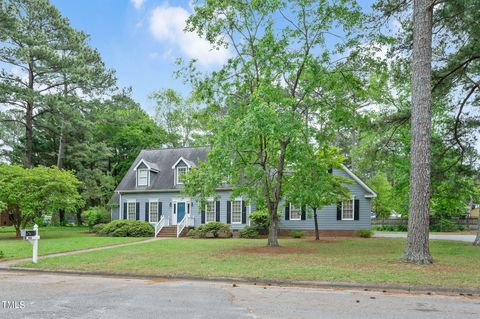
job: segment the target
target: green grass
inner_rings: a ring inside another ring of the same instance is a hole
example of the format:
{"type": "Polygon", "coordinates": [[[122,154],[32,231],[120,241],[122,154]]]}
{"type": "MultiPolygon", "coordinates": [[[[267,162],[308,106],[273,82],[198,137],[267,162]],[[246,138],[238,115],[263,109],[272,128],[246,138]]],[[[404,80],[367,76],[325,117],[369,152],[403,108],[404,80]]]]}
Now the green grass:
{"type": "MultiPolygon", "coordinates": [[[[195,240],[191,239],[173,240],[164,240],[127,247],[121,247],[107,250],[41,260],[35,267],[47,269],[60,269],[114,272],[127,272],[139,274],[168,274],[202,276],[223,276],[257,278],[340,281],[452,287],[471,287],[480,288],[480,274],[477,267],[480,262],[480,250],[467,243],[443,241],[431,241],[431,251],[436,262],[431,266],[418,266],[404,263],[399,260],[406,240],[381,238],[363,239],[341,238],[324,240],[317,242],[309,239],[280,239],[281,248],[272,250],[264,246],[267,240],[227,239],[195,240]]],[[[21,266],[34,267],[32,263],[22,263],[21,266]]]]}
{"type": "MultiPolygon", "coordinates": [[[[99,237],[93,234],[88,232],[88,228],[84,227],[45,227],[39,229],[40,240],[39,241],[39,255],[70,251],[123,243],[141,240],[142,238],[99,237]]],[[[28,257],[32,257],[32,246],[30,242],[20,239],[15,239],[15,231],[13,227],[0,227],[0,249],[4,254],[4,258],[1,258],[0,261],[28,257]]]]}

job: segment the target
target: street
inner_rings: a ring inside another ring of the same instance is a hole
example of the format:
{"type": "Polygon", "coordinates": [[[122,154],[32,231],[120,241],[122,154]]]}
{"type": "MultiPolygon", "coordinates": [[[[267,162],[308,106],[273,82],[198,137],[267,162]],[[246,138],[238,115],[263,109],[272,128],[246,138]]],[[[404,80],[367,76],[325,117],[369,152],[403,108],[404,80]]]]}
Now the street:
{"type": "Polygon", "coordinates": [[[128,279],[2,271],[0,275],[0,318],[169,318],[374,318],[463,318],[480,318],[480,299],[475,297],[450,296],[326,289],[270,286],[192,281],[128,279]]]}

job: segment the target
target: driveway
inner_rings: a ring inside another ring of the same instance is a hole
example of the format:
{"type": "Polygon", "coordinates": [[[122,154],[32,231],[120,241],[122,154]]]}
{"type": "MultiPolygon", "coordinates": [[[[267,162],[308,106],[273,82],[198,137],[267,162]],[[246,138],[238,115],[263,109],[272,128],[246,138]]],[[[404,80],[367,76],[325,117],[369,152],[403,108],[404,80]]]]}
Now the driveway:
{"type": "MultiPolygon", "coordinates": [[[[473,243],[475,239],[476,235],[462,235],[454,234],[450,235],[446,234],[429,234],[429,236],[430,240],[434,239],[437,240],[445,240],[458,241],[469,242],[473,243]]],[[[387,238],[407,238],[407,233],[376,233],[372,236],[374,237],[387,238]]]]}
{"type": "Polygon", "coordinates": [[[262,286],[258,285],[186,281],[128,279],[30,273],[19,273],[4,271],[0,273],[0,318],[143,318],[270,318],[274,319],[289,318],[386,318],[421,318],[444,319],[449,318],[478,319],[480,315],[480,299],[473,297],[429,295],[343,290],[334,290],[310,288],[262,286]]]}

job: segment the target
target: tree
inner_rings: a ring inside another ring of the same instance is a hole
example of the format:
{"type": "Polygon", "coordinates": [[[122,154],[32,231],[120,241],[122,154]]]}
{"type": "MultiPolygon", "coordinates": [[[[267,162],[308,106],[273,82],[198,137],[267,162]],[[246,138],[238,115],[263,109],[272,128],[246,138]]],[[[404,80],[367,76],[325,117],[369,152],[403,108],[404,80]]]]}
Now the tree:
{"type": "Polygon", "coordinates": [[[344,1],[338,4],[325,1],[270,1],[266,2],[248,1],[223,1],[217,0],[195,7],[195,12],[187,21],[187,30],[196,32],[217,46],[230,45],[235,55],[219,70],[194,83],[197,96],[202,97],[211,118],[208,128],[212,131],[208,161],[192,171],[186,182],[186,191],[194,195],[205,196],[212,193],[223,180],[234,186],[233,196],[243,194],[260,205],[268,208],[270,219],[268,246],[278,246],[277,232],[279,224],[277,212],[288,180],[286,176],[301,174],[300,170],[305,169],[316,149],[315,140],[309,140],[306,136],[314,136],[314,126],[306,124],[312,116],[317,120],[334,121],[344,114],[353,114],[356,103],[351,103],[352,87],[358,86],[348,69],[341,70],[334,68],[339,65],[330,59],[332,52],[326,44],[326,36],[340,31],[346,43],[336,43],[343,49],[350,39],[351,33],[362,17],[354,2],[344,1]],[[316,114],[321,108],[329,111],[316,114]]]}
{"type": "Polygon", "coordinates": [[[406,249],[403,255],[404,260],[419,264],[431,264],[432,260],[429,249],[429,225],[430,203],[430,179],[431,169],[430,164],[431,124],[431,109],[432,99],[431,95],[432,31],[432,2],[428,0],[415,0],[413,7],[413,34],[412,99],[411,124],[412,139],[411,150],[410,189],[410,209],[406,249]]]}
{"type": "Polygon", "coordinates": [[[194,142],[196,133],[198,135],[200,127],[196,116],[199,111],[192,96],[191,97],[185,98],[173,89],[164,89],[153,93],[150,98],[156,102],[156,112],[155,119],[158,125],[166,130],[168,144],[174,147],[182,147],[191,146],[194,142]]]}
{"type": "Polygon", "coordinates": [[[16,232],[16,236],[20,238],[20,229],[23,228],[35,218],[44,214],[51,214],[59,210],[70,212],[82,207],[84,203],[77,190],[80,183],[70,171],[59,170],[55,168],[38,167],[34,168],[25,168],[15,165],[0,164],[0,200],[7,205],[6,211],[13,215],[13,221],[16,232]]]}
{"type": "Polygon", "coordinates": [[[340,168],[343,158],[338,155],[338,150],[330,147],[324,147],[302,163],[305,167],[297,170],[295,174],[285,176],[285,198],[299,207],[306,209],[307,206],[313,208],[313,214],[315,226],[316,241],[320,238],[318,225],[317,210],[321,210],[324,206],[335,204],[346,199],[351,198],[351,191],[343,185],[350,183],[348,179],[332,173],[332,168],[340,168]]]}
{"type": "Polygon", "coordinates": [[[372,204],[372,209],[376,214],[377,218],[382,218],[382,220],[389,218],[393,210],[392,186],[390,184],[385,173],[381,172],[377,172],[375,176],[369,180],[369,184],[376,193],[377,197],[373,199],[372,204]]]}

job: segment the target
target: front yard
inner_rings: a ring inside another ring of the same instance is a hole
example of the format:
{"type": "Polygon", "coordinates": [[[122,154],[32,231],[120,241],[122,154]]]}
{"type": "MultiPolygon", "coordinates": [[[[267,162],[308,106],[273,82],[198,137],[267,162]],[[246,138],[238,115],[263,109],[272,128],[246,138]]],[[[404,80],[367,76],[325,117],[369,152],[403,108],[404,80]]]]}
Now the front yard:
{"type": "Polygon", "coordinates": [[[50,269],[100,271],[104,272],[167,275],[184,275],[205,277],[218,276],[301,280],[339,281],[448,287],[480,288],[480,273],[477,268],[480,261],[480,250],[467,243],[444,241],[431,241],[431,250],[436,262],[429,266],[418,266],[402,263],[399,259],[404,248],[405,239],[374,238],[370,239],[350,238],[326,238],[318,242],[308,239],[280,239],[281,248],[265,248],[266,240],[226,239],[196,240],[192,239],[168,240],[161,240],[129,247],[122,247],[106,250],[40,260],[38,264],[22,263],[16,266],[50,269]]]}
{"type": "MultiPolygon", "coordinates": [[[[101,237],[95,236],[95,234],[89,233],[87,227],[48,227],[39,229],[40,238],[39,242],[39,256],[48,254],[71,251],[117,244],[141,240],[142,238],[101,237]]],[[[0,227],[0,249],[3,253],[4,257],[0,258],[0,262],[5,260],[29,257],[32,257],[32,246],[30,242],[20,239],[15,239],[15,231],[13,227],[0,227]]]]}

